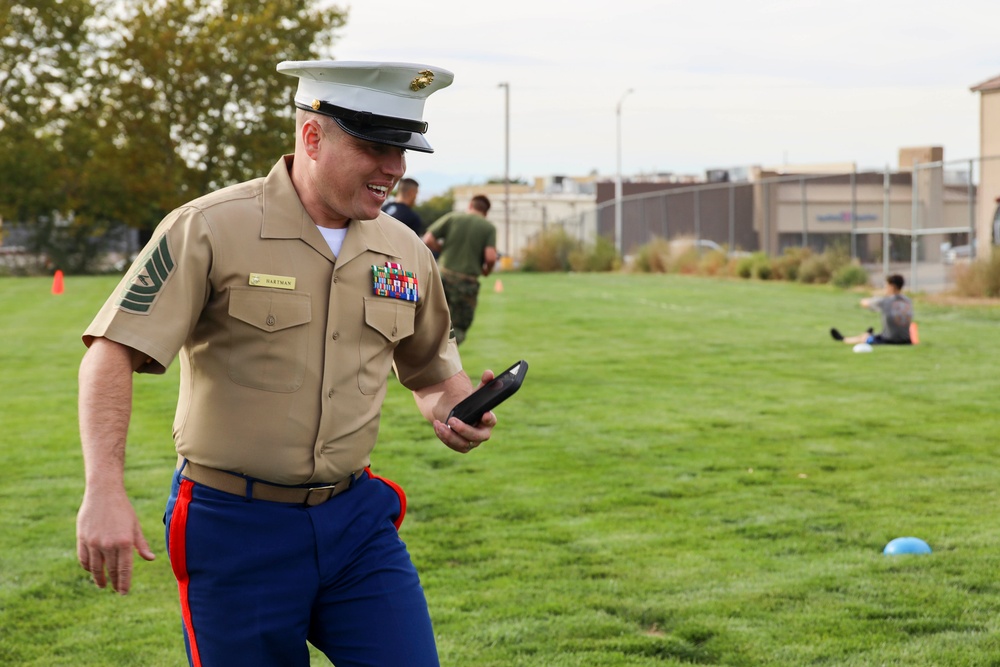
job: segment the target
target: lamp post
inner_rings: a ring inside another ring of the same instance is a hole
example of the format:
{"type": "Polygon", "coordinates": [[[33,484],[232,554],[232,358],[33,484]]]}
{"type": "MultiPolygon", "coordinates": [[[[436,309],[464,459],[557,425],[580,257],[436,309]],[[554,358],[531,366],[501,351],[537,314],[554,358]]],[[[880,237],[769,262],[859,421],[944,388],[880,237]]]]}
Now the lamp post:
{"type": "Polygon", "coordinates": [[[621,116],[622,104],[626,96],[633,92],[633,89],[628,89],[623,94],[619,100],[616,108],[617,130],[617,163],[615,187],[615,245],[616,249],[620,255],[624,255],[623,245],[622,212],[622,185],[621,162],[621,116]]]}
{"type": "Polygon", "coordinates": [[[509,82],[501,82],[498,87],[504,88],[505,92],[505,156],[504,179],[504,206],[505,228],[505,244],[504,251],[508,256],[511,254],[510,237],[509,201],[510,193],[509,162],[510,145],[509,138],[509,82]]]}

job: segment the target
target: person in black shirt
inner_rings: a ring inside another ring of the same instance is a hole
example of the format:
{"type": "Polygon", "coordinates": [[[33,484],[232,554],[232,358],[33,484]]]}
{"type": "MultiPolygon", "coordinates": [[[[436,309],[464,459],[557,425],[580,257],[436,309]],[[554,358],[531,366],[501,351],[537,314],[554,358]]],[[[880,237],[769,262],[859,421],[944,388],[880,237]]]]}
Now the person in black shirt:
{"type": "Polygon", "coordinates": [[[418,182],[411,178],[403,178],[399,183],[395,200],[383,206],[382,210],[411,228],[419,236],[423,236],[424,226],[420,217],[412,208],[415,204],[419,187],[418,182]]]}

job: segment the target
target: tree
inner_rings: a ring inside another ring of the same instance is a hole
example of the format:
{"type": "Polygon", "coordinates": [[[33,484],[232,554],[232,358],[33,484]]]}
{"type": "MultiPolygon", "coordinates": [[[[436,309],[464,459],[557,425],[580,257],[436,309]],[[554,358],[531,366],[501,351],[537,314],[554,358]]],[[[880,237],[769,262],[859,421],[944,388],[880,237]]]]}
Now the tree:
{"type": "Polygon", "coordinates": [[[0,184],[0,217],[25,220],[48,214],[63,205],[63,190],[56,178],[61,160],[59,136],[64,131],[74,104],[72,82],[80,77],[79,58],[87,49],[86,25],[95,10],[89,0],[35,0],[31,2],[4,3],[0,8],[0,184]]]}
{"type": "Polygon", "coordinates": [[[294,79],[274,71],[279,61],[329,57],[337,30],[345,24],[346,12],[311,0],[37,0],[15,3],[0,12],[0,174],[0,215],[24,221],[37,220],[57,210],[98,236],[121,224],[149,230],[172,208],[219,187],[265,174],[279,155],[292,149],[294,79]]]}
{"type": "Polygon", "coordinates": [[[424,223],[427,228],[439,218],[453,210],[455,201],[453,191],[449,190],[445,195],[440,195],[432,197],[414,208],[416,212],[424,223]]]}

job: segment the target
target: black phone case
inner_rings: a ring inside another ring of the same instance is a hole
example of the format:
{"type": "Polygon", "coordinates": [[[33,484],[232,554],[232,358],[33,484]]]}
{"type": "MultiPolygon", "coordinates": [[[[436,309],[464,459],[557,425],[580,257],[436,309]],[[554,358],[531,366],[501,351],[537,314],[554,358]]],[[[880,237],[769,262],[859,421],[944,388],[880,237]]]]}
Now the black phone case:
{"type": "Polygon", "coordinates": [[[455,416],[467,424],[474,425],[478,423],[484,414],[497,406],[516,392],[522,384],[528,369],[527,361],[520,360],[495,378],[462,401],[453,408],[446,421],[455,416]]]}

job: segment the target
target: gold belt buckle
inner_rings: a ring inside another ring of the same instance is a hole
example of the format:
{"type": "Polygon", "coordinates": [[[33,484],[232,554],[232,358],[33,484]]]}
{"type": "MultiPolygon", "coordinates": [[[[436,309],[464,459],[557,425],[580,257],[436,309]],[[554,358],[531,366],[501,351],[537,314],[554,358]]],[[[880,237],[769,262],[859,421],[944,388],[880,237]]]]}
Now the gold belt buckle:
{"type": "Polygon", "coordinates": [[[338,482],[337,484],[327,485],[308,488],[307,495],[305,499],[304,504],[308,506],[315,506],[323,503],[332,498],[340,485],[338,482]],[[314,499],[313,492],[329,491],[329,494],[324,497],[315,497],[314,499]]]}

